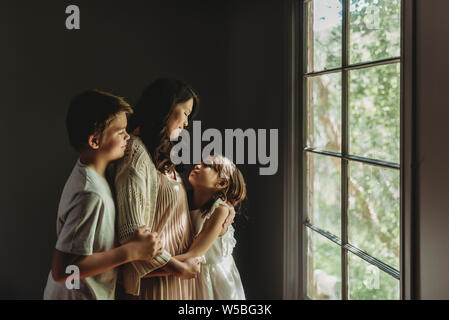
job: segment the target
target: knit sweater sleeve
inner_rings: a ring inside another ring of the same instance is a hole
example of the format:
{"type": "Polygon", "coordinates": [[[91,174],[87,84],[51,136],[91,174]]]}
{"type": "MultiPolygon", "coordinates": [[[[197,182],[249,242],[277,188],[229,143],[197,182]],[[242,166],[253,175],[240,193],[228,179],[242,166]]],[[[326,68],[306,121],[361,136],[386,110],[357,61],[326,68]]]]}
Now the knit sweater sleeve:
{"type": "MultiPolygon", "coordinates": [[[[149,227],[152,233],[157,193],[157,176],[156,169],[149,157],[137,152],[132,152],[131,156],[136,158],[129,161],[128,165],[119,172],[115,180],[118,220],[117,218],[119,243],[123,244],[129,241],[136,229],[144,225],[149,227]]],[[[149,261],[135,261],[131,263],[134,268],[134,272],[128,268],[124,270],[129,270],[124,274],[124,278],[128,277],[128,282],[125,278],[125,283],[134,283],[131,285],[125,286],[128,293],[139,295],[140,287],[140,278],[151,272],[164,266],[170,260],[171,254],[165,249],[161,255],[149,261]],[[130,272],[135,274],[126,274],[130,272]],[[129,278],[133,278],[132,282],[129,278]]]]}

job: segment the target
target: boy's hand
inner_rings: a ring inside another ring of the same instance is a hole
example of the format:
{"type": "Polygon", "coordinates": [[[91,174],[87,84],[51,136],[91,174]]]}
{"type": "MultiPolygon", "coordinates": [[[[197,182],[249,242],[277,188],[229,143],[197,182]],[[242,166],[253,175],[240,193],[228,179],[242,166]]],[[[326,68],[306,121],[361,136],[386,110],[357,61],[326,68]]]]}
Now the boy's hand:
{"type": "Polygon", "coordinates": [[[142,226],[135,230],[133,235],[130,240],[133,244],[134,252],[133,256],[136,257],[136,260],[150,260],[160,255],[163,250],[161,236],[155,232],[151,233],[149,228],[145,226],[142,226]]]}
{"type": "Polygon", "coordinates": [[[194,278],[198,275],[201,270],[200,268],[201,264],[200,265],[201,261],[199,258],[191,258],[187,259],[183,262],[184,266],[182,273],[178,274],[177,276],[178,276],[182,279],[190,279],[194,278]]]}

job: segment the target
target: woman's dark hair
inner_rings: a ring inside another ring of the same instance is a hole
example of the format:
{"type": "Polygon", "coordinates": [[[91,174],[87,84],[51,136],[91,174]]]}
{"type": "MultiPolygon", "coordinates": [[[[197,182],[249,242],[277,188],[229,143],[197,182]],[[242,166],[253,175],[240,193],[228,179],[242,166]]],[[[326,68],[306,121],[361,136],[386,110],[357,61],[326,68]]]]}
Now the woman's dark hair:
{"type": "Polygon", "coordinates": [[[135,106],[133,115],[128,122],[128,132],[132,132],[139,127],[139,135],[148,150],[157,169],[164,173],[173,171],[175,166],[170,159],[170,152],[175,143],[170,141],[167,130],[167,121],[172,111],[177,104],[185,102],[193,97],[193,106],[192,111],[188,118],[189,125],[198,112],[199,108],[199,99],[198,95],[191,86],[179,80],[162,78],[156,80],[146,88],[135,106]]]}

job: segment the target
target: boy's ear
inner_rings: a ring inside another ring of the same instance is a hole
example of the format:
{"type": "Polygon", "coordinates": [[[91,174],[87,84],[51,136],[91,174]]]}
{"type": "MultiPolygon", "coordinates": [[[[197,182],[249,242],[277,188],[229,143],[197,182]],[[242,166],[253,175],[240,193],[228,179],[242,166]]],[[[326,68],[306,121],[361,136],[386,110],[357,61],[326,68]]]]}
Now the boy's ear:
{"type": "Polygon", "coordinates": [[[88,139],[88,144],[91,148],[96,150],[97,149],[99,148],[99,137],[95,135],[90,135],[88,139]]]}

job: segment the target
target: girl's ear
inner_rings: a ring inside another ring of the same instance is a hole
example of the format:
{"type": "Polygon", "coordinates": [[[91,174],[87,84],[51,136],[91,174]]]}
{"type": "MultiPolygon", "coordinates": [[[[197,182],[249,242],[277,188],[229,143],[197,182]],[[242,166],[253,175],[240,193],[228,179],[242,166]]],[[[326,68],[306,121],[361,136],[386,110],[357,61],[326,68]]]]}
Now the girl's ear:
{"type": "Polygon", "coordinates": [[[98,136],[94,135],[90,135],[88,139],[88,145],[93,149],[98,149],[99,147],[99,140],[98,136]]]}
{"type": "Polygon", "coordinates": [[[220,179],[220,180],[217,184],[217,188],[219,189],[223,189],[227,187],[229,183],[228,182],[226,179],[220,179]]]}

